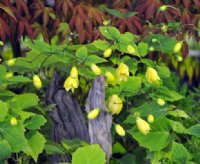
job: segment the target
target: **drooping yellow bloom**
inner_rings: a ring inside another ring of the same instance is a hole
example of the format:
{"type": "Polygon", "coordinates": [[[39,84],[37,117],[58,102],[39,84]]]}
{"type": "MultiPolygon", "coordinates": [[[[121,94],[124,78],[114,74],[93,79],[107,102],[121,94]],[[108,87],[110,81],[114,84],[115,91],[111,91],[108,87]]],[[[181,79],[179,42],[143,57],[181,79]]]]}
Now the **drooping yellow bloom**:
{"type": "Polygon", "coordinates": [[[17,119],[14,117],[13,116],[10,120],[10,124],[13,126],[16,126],[18,123],[17,119]]]}
{"type": "Polygon", "coordinates": [[[114,76],[111,72],[107,71],[105,74],[106,77],[108,82],[112,82],[111,83],[115,81],[115,77],[114,76]]]}
{"type": "Polygon", "coordinates": [[[110,57],[112,53],[112,49],[110,48],[109,48],[105,50],[103,54],[105,58],[106,58],[110,57]]]}
{"type": "Polygon", "coordinates": [[[70,72],[70,76],[73,78],[78,78],[78,71],[76,67],[75,66],[73,67],[72,68],[70,72]]]}
{"type": "Polygon", "coordinates": [[[158,76],[157,72],[154,68],[148,67],[146,73],[146,78],[149,83],[158,83],[160,81],[160,77],[158,76]]]}
{"type": "Polygon", "coordinates": [[[115,128],[116,132],[118,135],[123,137],[123,135],[124,137],[126,133],[125,132],[125,131],[121,125],[117,124],[116,123],[115,128]]]}
{"type": "Polygon", "coordinates": [[[7,61],[7,65],[9,66],[13,66],[15,64],[16,60],[17,59],[11,59],[7,61]]]}
{"type": "Polygon", "coordinates": [[[87,118],[91,120],[95,119],[99,114],[100,110],[100,108],[96,108],[94,109],[88,113],[87,118]]]}
{"type": "Polygon", "coordinates": [[[120,82],[121,81],[127,81],[127,80],[129,76],[129,70],[128,66],[123,63],[120,63],[116,71],[117,76],[120,82]]]}
{"type": "Polygon", "coordinates": [[[157,100],[158,105],[163,106],[165,105],[165,101],[163,99],[159,98],[157,100]]]}
{"type": "Polygon", "coordinates": [[[74,92],[74,89],[78,88],[79,84],[79,82],[78,78],[73,78],[70,76],[65,80],[64,85],[64,87],[66,91],[72,90],[70,91],[74,92]]]}
{"type": "Polygon", "coordinates": [[[184,42],[180,41],[176,43],[174,47],[173,51],[175,54],[180,52],[182,47],[183,43],[184,42]]]}
{"type": "Polygon", "coordinates": [[[139,117],[136,119],[136,124],[138,128],[139,131],[145,135],[148,134],[151,129],[150,128],[149,124],[144,120],[139,117]]]}
{"type": "Polygon", "coordinates": [[[127,52],[130,54],[134,54],[136,52],[134,47],[132,45],[128,45],[127,48],[127,52]]]}
{"type": "Polygon", "coordinates": [[[92,64],[91,67],[92,72],[93,72],[97,75],[101,75],[101,70],[96,64],[92,64]]]}
{"type": "Polygon", "coordinates": [[[33,75],[33,83],[35,87],[35,88],[39,90],[42,86],[42,83],[40,77],[37,75],[33,75]]]}
{"type": "Polygon", "coordinates": [[[151,114],[149,114],[147,118],[147,120],[149,123],[153,123],[154,121],[154,116],[151,114]]]}
{"type": "Polygon", "coordinates": [[[4,44],[1,40],[0,42],[0,46],[3,46],[4,44]]]}
{"type": "Polygon", "coordinates": [[[108,104],[108,108],[112,115],[117,114],[119,114],[121,112],[123,105],[122,100],[118,97],[119,96],[115,94],[113,95],[109,98],[108,104]]]}

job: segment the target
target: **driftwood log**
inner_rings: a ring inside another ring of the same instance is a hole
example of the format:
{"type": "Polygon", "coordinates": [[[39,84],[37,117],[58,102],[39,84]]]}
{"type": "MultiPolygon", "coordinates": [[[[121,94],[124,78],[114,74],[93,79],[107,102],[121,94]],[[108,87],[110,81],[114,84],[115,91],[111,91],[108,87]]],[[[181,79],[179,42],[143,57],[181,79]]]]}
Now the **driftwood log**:
{"type": "MultiPolygon", "coordinates": [[[[46,95],[46,100],[47,104],[56,104],[55,108],[54,108],[50,114],[53,120],[52,135],[52,139],[59,144],[62,139],[70,139],[79,138],[83,140],[89,141],[89,136],[87,127],[83,114],[77,101],[73,94],[69,92],[66,92],[63,87],[62,88],[63,83],[58,73],[54,72],[51,83],[46,95]]],[[[60,162],[70,162],[71,159],[70,156],[64,156],[53,155],[52,158],[52,164],[56,164],[60,162]]]]}
{"type": "MultiPolygon", "coordinates": [[[[99,116],[94,120],[89,120],[87,125],[82,111],[79,105],[75,96],[71,92],[66,92],[63,86],[63,81],[57,72],[54,72],[51,82],[50,86],[46,94],[46,103],[49,104],[56,104],[56,105],[50,114],[52,118],[53,122],[52,133],[52,138],[55,142],[60,143],[62,139],[71,139],[78,138],[89,142],[92,144],[99,144],[106,153],[107,162],[108,162],[112,152],[112,143],[111,134],[112,116],[106,112],[105,99],[105,87],[104,76],[97,76],[93,83],[92,88],[90,89],[87,101],[86,111],[88,112],[95,108],[100,108],[101,110],[99,116]]],[[[60,162],[70,162],[72,157],[68,155],[64,156],[54,155],[53,154],[51,163],[56,164],[60,162]]]]}
{"type": "Polygon", "coordinates": [[[111,135],[112,117],[110,113],[106,112],[105,98],[105,79],[103,75],[99,76],[97,76],[93,83],[92,87],[89,92],[87,105],[86,107],[86,111],[89,112],[95,108],[100,108],[101,110],[99,115],[96,119],[92,120],[89,120],[88,125],[90,139],[90,143],[93,144],[97,143],[98,144],[100,145],[106,154],[106,158],[108,163],[110,157],[112,153],[112,140],[111,135]]]}

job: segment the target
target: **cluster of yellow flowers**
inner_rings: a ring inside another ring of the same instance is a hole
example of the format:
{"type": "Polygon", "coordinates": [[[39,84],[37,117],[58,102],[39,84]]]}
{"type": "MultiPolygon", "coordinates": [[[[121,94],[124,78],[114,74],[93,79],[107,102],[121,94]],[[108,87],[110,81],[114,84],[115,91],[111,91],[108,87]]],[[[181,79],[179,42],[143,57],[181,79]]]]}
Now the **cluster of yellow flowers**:
{"type": "Polygon", "coordinates": [[[70,72],[70,76],[65,80],[64,85],[65,90],[67,91],[72,90],[70,91],[74,92],[74,89],[78,88],[79,84],[78,75],[78,71],[76,67],[75,66],[73,67],[72,68],[70,72]]]}

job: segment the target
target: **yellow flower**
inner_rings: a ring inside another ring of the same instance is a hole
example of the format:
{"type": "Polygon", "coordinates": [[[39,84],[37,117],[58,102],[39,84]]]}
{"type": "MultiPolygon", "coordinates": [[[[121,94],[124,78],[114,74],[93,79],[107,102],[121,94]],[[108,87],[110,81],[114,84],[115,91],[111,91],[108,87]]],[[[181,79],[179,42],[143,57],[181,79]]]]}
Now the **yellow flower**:
{"type": "Polygon", "coordinates": [[[168,6],[166,5],[162,5],[161,7],[160,5],[159,11],[163,12],[167,10],[168,8],[168,6]]]}
{"type": "Polygon", "coordinates": [[[121,125],[117,124],[116,123],[115,128],[116,132],[118,135],[123,137],[123,135],[124,137],[126,133],[125,132],[125,131],[121,125]]]}
{"type": "Polygon", "coordinates": [[[74,92],[74,89],[78,88],[79,84],[78,78],[73,78],[70,76],[65,80],[64,85],[64,87],[66,91],[69,91],[71,89],[72,92],[74,92]]]}
{"type": "Polygon", "coordinates": [[[40,77],[37,75],[33,75],[33,83],[35,87],[35,88],[39,90],[42,86],[42,83],[40,77]]]}
{"type": "Polygon", "coordinates": [[[16,60],[17,59],[11,59],[7,61],[7,65],[9,66],[13,66],[15,64],[16,60]]]}
{"type": "Polygon", "coordinates": [[[116,71],[117,76],[120,82],[121,81],[127,81],[127,79],[129,76],[129,70],[128,66],[122,63],[120,63],[116,71]]]}
{"type": "Polygon", "coordinates": [[[158,105],[163,106],[165,105],[165,101],[163,99],[159,98],[157,100],[158,105]]]}
{"type": "Polygon", "coordinates": [[[78,71],[76,67],[74,67],[76,66],[72,67],[70,74],[71,77],[74,78],[78,78],[78,71]]]}
{"type": "Polygon", "coordinates": [[[105,74],[105,75],[107,78],[108,82],[112,82],[111,83],[115,81],[115,77],[114,76],[111,72],[107,71],[105,74]]]}
{"type": "Polygon", "coordinates": [[[96,108],[94,109],[88,113],[87,118],[91,120],[95,119],[99,114],[100,110],[100,108],[96,108]]]}
{"type": "Polygon", "coordinates": [[[5,77],[8,78],[14,77],[13,76],[13,72],[7,72],[5,77]]]}
{"type": "Polygon", "coordinates": [[[105,50],[103,54],[105,58],[106,58],[110,57],[112,53],[112,49],[110,48],[109,48],[105,50]]]}
{"type": "Polygon", "coordinates": [[[153,123],[154,121],[154,116],[151,114],[149,114],[147,118],[147,120],[149,123],[153,123]]]}
{"type": "Polygon", "coordinates": [[[101,75],[101,70],[96,64],[92,64],[91,66],[91,70],[97,75],[101,75]]]}
{"type": "Polygon", "coordinates": [[[149,124],[144,120],[139,117],[136,119],[136,123],[139,131],[145,135],[148,134],[151,129],[150,128],[149,124]]]}
{"type": "Polygon", "coordinates": [[[176,43],[174,47],[173,52],[176,54],[180,52],[182,47],[183,43],[184,42],[180,41],[176,43]]]}
{"type": "Polygon", "coordinates": [[[132,45],[128,45],[127,48],[127,52],[130,54],[134,54],[136,52],[134,47],[132,45]]]}
{"type": "Polygon", "coordinates": [[[160,81],[160,77],[158,75],[156,70],[150,67],[148,67],[146,73],[146,78],[149,83],[158,83],[160,81]]]}
{"type": "Polygon", "coordinates": [[[108,104],[108,108],[112,115],[117,114],[119,114],[121,112],[123,105],[122,100],[118,97],[119,96],[115,94],[113,95],[109,98],[108,104]]]}
{"type": "Polygon", "coordinates": [[[14,117],[13,116],[10,120],[10,124],[13,126],[16,126],[18,123],[17,119],[14,117]]]}
{"type": "Polygon", "coordinates": [[[4,44],[1,40],[0,42],[0,46],[3,46],[4,44]]]}

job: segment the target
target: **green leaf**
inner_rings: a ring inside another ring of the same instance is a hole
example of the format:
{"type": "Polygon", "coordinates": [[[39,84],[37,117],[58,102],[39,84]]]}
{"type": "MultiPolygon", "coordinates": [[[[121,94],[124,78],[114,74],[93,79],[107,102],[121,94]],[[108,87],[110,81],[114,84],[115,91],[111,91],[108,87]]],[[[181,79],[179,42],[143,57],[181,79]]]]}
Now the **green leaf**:
{"type": "Polygon", "coordinates": [[[173,142],[172,146],[171,155],[171,161],[179,163],[186,163],[191,159],[191,155],[190,154],[187,150],[183,145],[176,142],[173,142]]]}
{"type": "Polygon", "coordinates": [[[77,138],[78,139],[69,140],[65,139],[61,141],[61,142],[63,146],[67,151],[69,153],[73,152],[80,147],[87,146],[88,146],[88,143],[85,141],[81,140],[77,138]]]}
{"type": "Polygon", "coordinates": [[[104,51],[105,50],[110,47],[110,45],[107,41],[103,40],[96,40],[91,44],[93,45],[97,48],[104,51]]]}
{"type": "Polygon", "coordinates": [[[47,121],[44,117],[43,115],[36,114],[36,115],[32,117],[28,120],[25,122],[25,127],[28,129],[33,130],[40,129],[40,127],[44,125],[47,121]]]}
{"type": "Polygon", "coordinates": [[[0,122],[4,121],[5,117],[7,116],[8,110],[7,104],[5,103],[0,100],[0,122]]]}
{"type": "Polygon", "coordinates": [[[8,142],[12,149],[12,152],[18,152],[26,150],[28,147],[27,141],[24,135],[25,130],[22,124],[19,121],[18,124],[16,126],[12,126],[9,122],[2,122],[4,123],[0,123],[0,132],[3,138],[8,142]]]}
{"type": "Polygon", "coordinates": [[[185,133],[186,131],[186,129],[183,125],[183,124],[177,121],[170,120],[170,123],[173,130],[174,131],[178,133],[185,133]]]}
{"type": "Polygon", "coordinates": [[[117,153],[123,154],[127,152],[125,148],[120,144],[122,143],[117,142],[113,145],[112,150],[113,155],[114,154],[117,153]]]}
{"type": "Polygon", "coordinates": [[[24,83],[28,83],[33,81],[30,79],[30,78],[22,76],[23,75],[18,75],[20,76],[14,76],[6,79],[5,82],[8,84],[16,84],[21,83],[19,84],[24,83]]]}
{"type": "Polygon", "coordinates": [[[148,44],[143,42],[140,42],[138,45],[138,51],[140,55],[141,57],[142,55],[142,57],[147,55],[148,51],[148,44]]]}
{"type": "Polygon", "coordinates": [[[127,154],[120,159],[120,164],[137,164],[137,163],[135,155],[131,154],[127,154]]]}
{"type": "Polygon", "coordinates": [[[157,91],[156,94],[156,96],[161,98],[167,101],[168,101],[172,102],[177,101],[185,97],[176,92],[172,90],[170,90],[166,87],[162,86],[160,86],[157,91]]]}
{"type": "Polygon", "coordinates": [[[0,160],[6,159],[7,158],[11,156],[12,150],[9,144],[6,140],[0,140],[0,160]]]}
{"type": "Polygon", "coordinates": [[[34,106],[38,105],[38,104],[39,99],[36,94],[30,93],[25,93],[23,94],[14,96],[9,102],[8,100],[8,104],[10,108],[20,110],[28,108],[34,106]]]}
{"type": "Polygon", "coordinates": [[[116,40],[120,35],[120,33],[118,29],[114,27],[110,26],[100,26],[99,29],[102,35],[104,36],[108,39],[112,40],[116,40]]]}
{"type": "Polygon", "coordinates": [[[31,156],[34,160],[36,163],[37,161],[38,155],[43,152],[44,146],[46,141],[43,135],[37,131],[32,131],[27,134],[28,143],[30,150],[25,152],[27,153],[27,154],[31,156]]]}
{"type": "Polygon", "coordinates": [[[125,17],[131,17],[137,15],[137,12],[129,12],[125,14],[125,17]]]}
{"type": "Polygon", "coordinates": [[[129,132],[133,137],[135,139],[139,142],[139,145],[148,149],[150,150],[148,151],[159,151],[166,147],[169,143],[169,141],[170,137],[168,132],[167,131],[165,132],[151,132],[146,135],[145,135],[138,131],[138,129],[134,128],[132,128],[129,132]]]}
{"type": "Polygon", "coordinates": [[[127,81],[125,81],[121,82],[120,88],[121,92],[122,95],[123,93],[123,95],[128,97],[133,95],[141,88],[142,80],[140,77],[132,76],[133,77],[129,77],[127,81]]]}
{"type": "Polygon", "coordinates": [[[155,50],[156,51],[160,51],[167,54],[172,54],[173,52],[174,46],[177,42],[176,40],[168,36],[163,35],[159,34],[155,34],[151,35],[143,40],[143,42],[147,43],[150,46],[148,47],[153,46],[155,50]],[[154,43],[153,44],[152,39],[157,39],[158,41],[154,43]]]}
{"type": "Polygon", "coordinates": [[[182,110],[176,109],[177,110],[169,111],[169,115],[171,115],[175,117],[179,117],[188,119],[189,117],[187,113],[182,110]]]}
{"type": "Polygon", "coordinates": [[[164,66],[157,66],[156,69],[160,78],[169,78],[171,75],[171,73],[168,67],[164,66]]]}
{"type": "Polygon", "coordinates": [[[46,143],[44,148],[48,155],[49,154],[51,155],[56,154],[64,154],[64,148],[59,144],[52,141],[47,141],[47,143],[46,143]]]}
{"type": "Polygon", "coordinates": [[[117,17],[122,18],[124,17],[124,14],[123,14],[117,10],[113,9],[105,8],[106,12],[107,12],[112,15],[117,17]]]}
{"type": "Polygon", "coordinates": [[[78,58],[81,62],[85,62],[87,60],[88,52],[86,47],[84,46],[80,48],[78,48],[78,50],[76,52],[76,57],[78,57],[78,58]]]}
{"type": "Polygon", "coordinates": [[[95,55],[91,55],[89,56],[88,57],[86,61],[86,64],[90,65],[93,64],[102,63],[108,61],[106,60],[105,59],[95,55]]]}
{"type": "Polygon", "coordinates": [[[105,158],[105,154],[102,149],[101,149],[99,145],[95,144],[93,145],[92,145],[80,148],[73,154],[72,159],[72,164],[104,164],[106,162],[105,158]]]}
{"type": "Polygon", "coordinates": [[[187,128],[186,132],[197,137],[200,137],[200,124],[195,124],[197,125],[191,126],[188,130],[187,128]]]}

